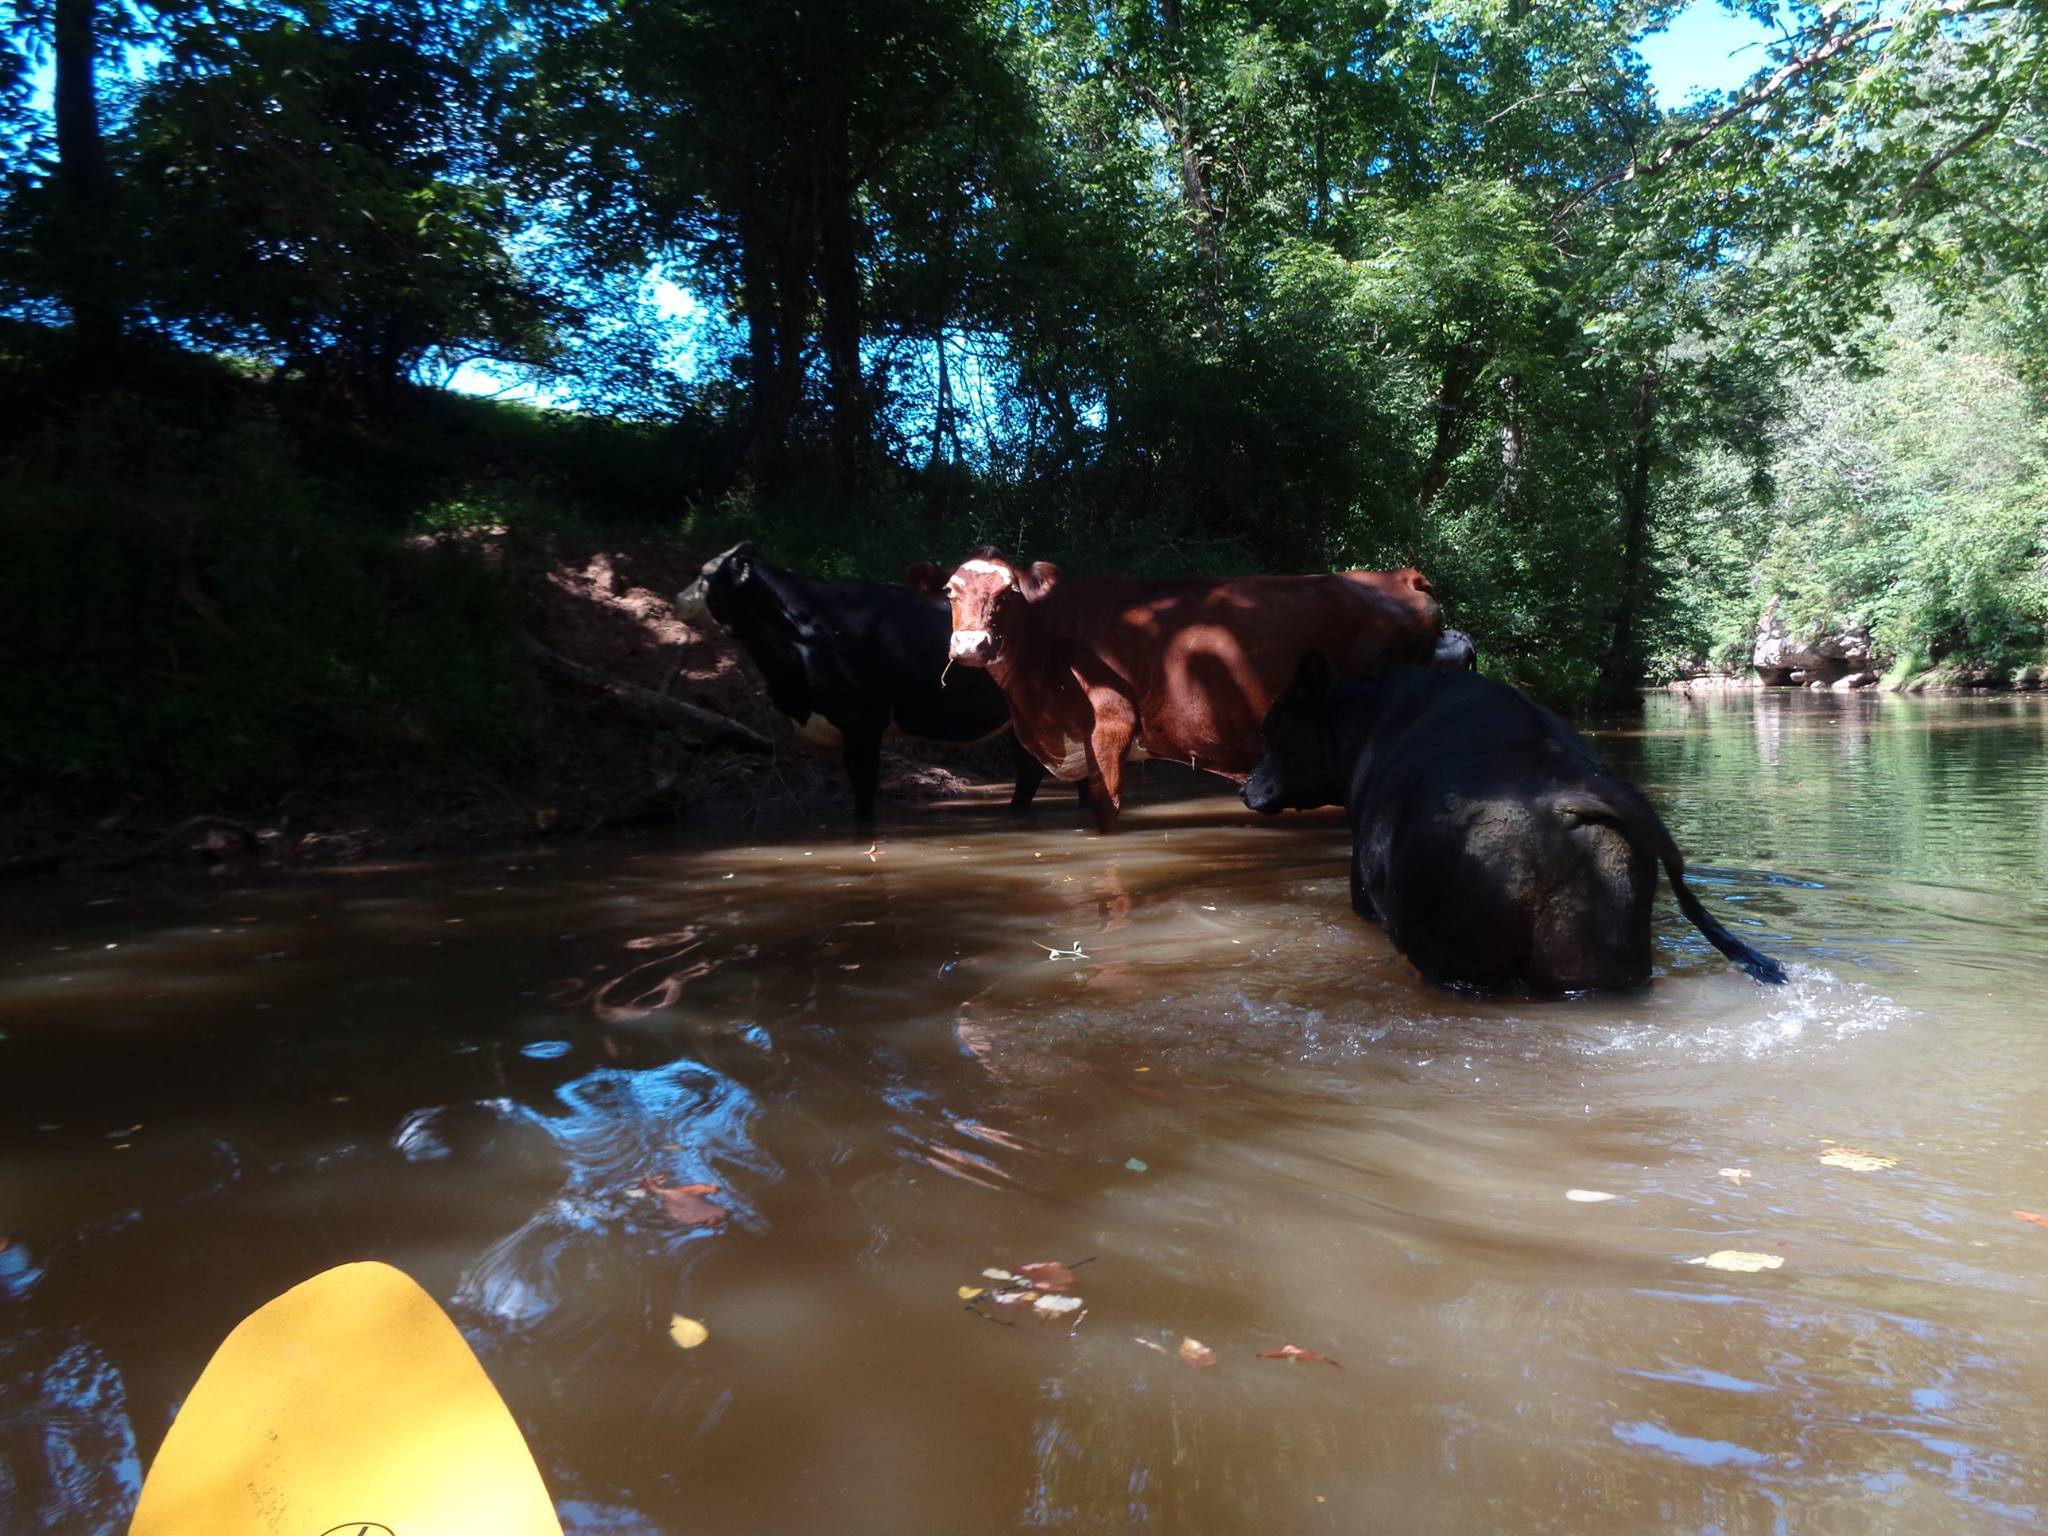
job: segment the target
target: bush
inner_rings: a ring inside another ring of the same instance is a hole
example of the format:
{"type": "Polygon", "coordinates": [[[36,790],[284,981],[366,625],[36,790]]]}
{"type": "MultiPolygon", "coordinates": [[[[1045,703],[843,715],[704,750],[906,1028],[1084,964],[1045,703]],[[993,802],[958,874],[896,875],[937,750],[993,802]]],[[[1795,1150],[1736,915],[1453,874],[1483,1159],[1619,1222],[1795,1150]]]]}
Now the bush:
{"type": "Polygon", "coordinates": [[[184,801],[243,801],[358,774],[416,775],[463,763],[516,772],[535,750],[530,668],[518,651],[518,615],[508,581],[468,550],[397,538],[302,471],[278,422],[244,402],[229,421],[193,422],[140,397],[114,394],[83,402],[67,420],[47,423],[0,455],[0,497],[10,558],[0,569],[0,613],[6,614],[8,665],[0,671],[0,779],[70,799],[121,793],[184,801]]]}

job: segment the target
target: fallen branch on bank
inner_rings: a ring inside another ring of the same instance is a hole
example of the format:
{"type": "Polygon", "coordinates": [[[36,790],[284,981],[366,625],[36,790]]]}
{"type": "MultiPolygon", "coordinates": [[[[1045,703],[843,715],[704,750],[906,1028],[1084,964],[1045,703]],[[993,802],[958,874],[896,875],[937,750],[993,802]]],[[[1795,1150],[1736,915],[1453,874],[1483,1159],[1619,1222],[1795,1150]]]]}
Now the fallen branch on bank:
{"type": "Polygon", "coordinates": [[[564,656],[528,637],[527,644],[550,670],[604,694],[625,709],[655,723],[691,729],[708,734],[711,739],[756,751],[773,751],[772,741],[747,725],[715,711],[614,678],[564,656]]]}
{"type": "Polygon", "coordinates": [[[182,821],[149,844],[118,857],[96,860],[91,867],[102,870],[122,870],[150,862],[173,851],[184,852],[195,834],[203,831],[222,833],[239,845],[239,851],[246,856],[263,852],[263,845],[256,831],[239,822],[220,815],[199,814],[182,821]]]}

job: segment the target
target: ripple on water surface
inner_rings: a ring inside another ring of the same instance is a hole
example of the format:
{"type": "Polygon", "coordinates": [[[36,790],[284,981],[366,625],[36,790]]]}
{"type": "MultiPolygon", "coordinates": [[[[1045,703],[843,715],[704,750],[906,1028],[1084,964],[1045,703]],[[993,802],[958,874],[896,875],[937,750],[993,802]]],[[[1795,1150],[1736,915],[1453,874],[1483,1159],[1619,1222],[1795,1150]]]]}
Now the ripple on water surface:
{"type": "Polygon", "coordinates": [[[1657,983],[1644,993],[1543,1003],[1430,989],[1345,905],[1344,828],[1330,815],[1254,821],[1225,799],[1152,800],[1115,842],[1078,832],[1064,803],[1024,827],[978,810],[921,810],[872,845],[824,834],[746,846],[578,851],[233,890],[170,884],[105,908],[25,908],[0,974],[0,1387],[0,1529],[118,1530],[145,1456],[207,1353],[239,1315],[321,1264],[374,1254],[406,1266],[449,1303],[529,1434],[570,1530],[1271,1530],[2032,1529],[2048,1508],[2044,1231],[2011,1214],[2048,1208],[2048,1000],[2042,994],[2048,794],[2040,707],[1659,698],[1632,733],[1601,739],[1664,805],[1708,905],[1792,969],[1784,990],[1750,984],[1659,902],[1657,983]],[[1000,1327],[959,1301],[986,1269],[1054,1258],[1074,1266],[1079,1330],[1000,1327]],[[711,1185],[717,1222],[649,1191],[711,1185]],[[1745,1274],[1694,1262],[1730,1251],[1780,1262],[1745,1274]],[[1338,1368],[1259,1358],[1288,1344],[1333,1357],[1338,1368]],[[668,1338],[677,1313],[710,1331],[687,1353],[668,1338]],[[1184,1362],[1183,1336],[1216,1352],[1215,1367],[1184,1362]]]}

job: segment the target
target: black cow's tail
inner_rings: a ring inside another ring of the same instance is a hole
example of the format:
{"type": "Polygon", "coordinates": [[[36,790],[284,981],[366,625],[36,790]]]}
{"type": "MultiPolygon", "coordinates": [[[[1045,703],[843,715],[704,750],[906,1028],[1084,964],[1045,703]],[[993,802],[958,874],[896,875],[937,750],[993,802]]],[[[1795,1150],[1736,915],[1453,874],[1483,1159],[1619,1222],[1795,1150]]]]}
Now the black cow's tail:
{"type": "Polygon", "coordinates": [[[1765,984],[1782,984],[1788,979],[1781,964],[1730,933],[1699,901],[1685,881],[1683,858],[1666,831],[1661,839],[1660,856],[1682,911],[1719,950],[1755,980],[1765,984]]]}
{"type": "Polygon", "coordinates": [[[1639,837],[1647,840],[1667,873],[1682,912],[1717,949],[1760,984],[1783,984],[1788,978],[1781,964],[1730,933],[1699,901],[1684,879],[1684,859],[1660,819],[1646,804],[1632,815],[1610,803],[1605,797],[1575,792],[1553,798],[1555,807],[1582,820],[1605,821],[1617,826],[1632,840],[1639,837]]]}

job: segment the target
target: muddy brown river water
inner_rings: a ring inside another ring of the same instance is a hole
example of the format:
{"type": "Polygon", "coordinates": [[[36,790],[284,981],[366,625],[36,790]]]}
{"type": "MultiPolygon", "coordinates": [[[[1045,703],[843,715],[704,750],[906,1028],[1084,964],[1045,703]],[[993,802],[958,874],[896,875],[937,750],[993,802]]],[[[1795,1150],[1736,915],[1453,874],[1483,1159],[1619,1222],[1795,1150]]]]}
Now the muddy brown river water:
{"type": "Polygon", "coordinates": [[[1029,828],[986,806],[895,809],[876,850],[832,832],[535,850],[442,864],[271,877],[150,876],[114,891],[18,886],[0,903],[0,1532],[118,1532],[174,1408],[220,1337],[250,1308],[329,1263],[374,1256],[404,1267],[447,1304],[511,1405],[572,1533],[2033,1531],[2048,1523],[2048,1229],[2013,1212],[2048,1213],[2048,716],[2039,700],[1662,696],[1599,744],[1661,804],[1711,907],[1794,970],[1786,989],[1755,987],[1659,901],[1659,978],[1648,992],[1540,1005],[1429,989],[1345,906],[1344,829],[1331,815],[1259,821],[1214,788],[1153,776],[1119,839],[1100,840],[1053,794],[1029,828]],[[1050,1259],[1074,1265],[1079,1327],[957,1297],[985,1270],[1050,1259]],[[639,1184],[717,1184],[722,1226],[679,1225],[639,1184]],[[1689,1263],[1727,1249],[1782,1261],[1753,1274],[1689,1263]],[[677,1313],[710,1330],[686,1353],[668,1337],[677,1313]],[[1844,1146],[1896,1164],[1862,1169],[1821,1161],[1844,1146]],[[1339,1366],[1259,1357],[1292,1344],[1339,1366]],[[1213,1367],[1181,1360],[1184,1336],[1215,1351],[1213,1367]]]}

